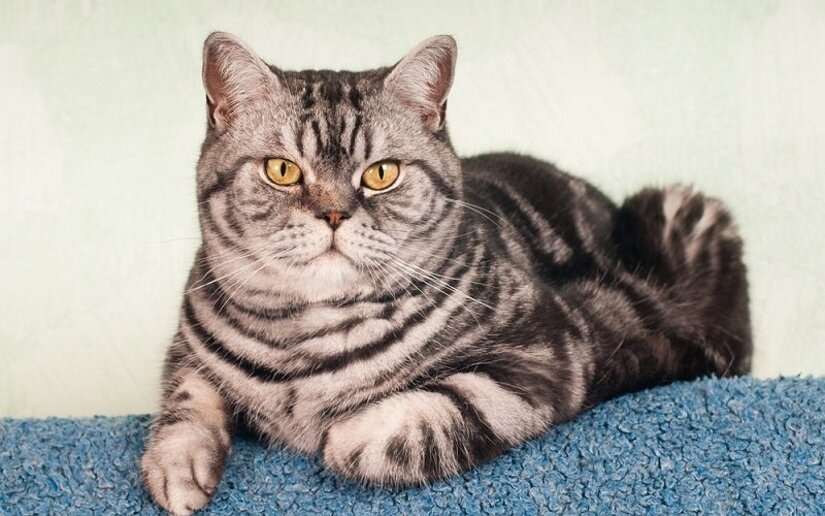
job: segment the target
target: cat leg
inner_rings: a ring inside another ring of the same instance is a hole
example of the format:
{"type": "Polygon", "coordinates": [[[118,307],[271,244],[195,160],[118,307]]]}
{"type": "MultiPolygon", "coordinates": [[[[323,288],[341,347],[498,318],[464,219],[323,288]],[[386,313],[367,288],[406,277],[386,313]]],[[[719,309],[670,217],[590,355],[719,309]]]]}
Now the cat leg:
{"type": "Polygon", "coordinates": [[[144,482],[155,502],[173,514],[189,514],[207,504],[222,475],[224,464],[230,449],[229,415],[226,404],[214,387],[192,368],[184,367],[167,380],[169,386],[165,395],[160,413],[154,422],[141,465],[144,482]]]}
{"type": "Polygon", "coordinates": [[[554,417],[552,407],[535,406],[510,390],[501,386],[488,375],[479,373],[460,373],[452,375],[424,388],[398,393],[367,407],[353,416],[335,424],[327,431],[322,447],[325,463],[333,470],[345,477],[361,482],[398,485],[418,484],[453,475],[494,457],[514,445],[542,434],[548,428],[554,417]]]}

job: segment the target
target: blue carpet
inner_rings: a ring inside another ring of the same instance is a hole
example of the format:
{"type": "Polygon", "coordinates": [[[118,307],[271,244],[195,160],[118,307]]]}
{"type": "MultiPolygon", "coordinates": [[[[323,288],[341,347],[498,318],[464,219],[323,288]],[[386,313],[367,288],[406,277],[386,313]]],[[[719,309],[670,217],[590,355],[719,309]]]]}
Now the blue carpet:
{"type": "MultiPolygon", "coordinates": [[[[492,462],[456,478],[424,488],[388,489],[358,487],[325,471],[318,459],[266,447],[248,439],[237,439],[224,478],[206,514],[290,513],[355,514],[397,514],[468,513],[472,514],[597,513],[657,514],[679,512],[774,514],[825,514],[825,379],[786,379],[763,381],[745,378],[733,380],[708,380],[677,384],[619,398],[603,405],[492,462]]],[[[159,513],[140,486],[137,466],[148,424],[148,416],[131,417],[0,421],[0,514],[104,514],[159,513]]]]}

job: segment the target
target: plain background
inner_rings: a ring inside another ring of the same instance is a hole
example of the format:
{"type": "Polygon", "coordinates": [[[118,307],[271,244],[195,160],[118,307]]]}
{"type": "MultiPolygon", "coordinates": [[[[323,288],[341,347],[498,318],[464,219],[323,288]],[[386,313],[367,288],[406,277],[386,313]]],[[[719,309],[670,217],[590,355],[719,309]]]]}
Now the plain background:
{"type": "Polygon", "coordinates": [[[0,302],[0,415],[26,416],[116,414],[154,410],[163,351],[174,332],[184,281],[198,241],[193,172],[206,122],[200,78],[202,41],[211,30],[234,31],[270,62],[284,68],[362,69],[395,62],[424,37],[440,33],[454,34],[461,53],[447,118],[459,154],[512,149],[540,156],[595,183],[616,200],[646,185],[688,182],[730,204],[745,238],[756,342],[755,375],[825,374],[825,274],[822,270],[825,154],[825,3],[796,1],[570,2],[439,1],[151,2],[0,2],[0,302]]]}

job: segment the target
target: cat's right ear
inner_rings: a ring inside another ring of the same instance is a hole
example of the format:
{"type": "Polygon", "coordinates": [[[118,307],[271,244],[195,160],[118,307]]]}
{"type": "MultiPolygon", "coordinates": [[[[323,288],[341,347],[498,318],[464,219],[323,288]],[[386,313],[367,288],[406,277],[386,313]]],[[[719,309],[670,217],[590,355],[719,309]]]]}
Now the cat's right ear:
{"type": "Polygon", "coordinates": [[[203,81],[206,93],[209,123],[216,131],[223,132],[230,126],[245,106],[274,93],[278,87],[278,79],[264,62],[244,43],[232,34],[221,32],[214,32],[205,39],[203,54],[203,81]]]}

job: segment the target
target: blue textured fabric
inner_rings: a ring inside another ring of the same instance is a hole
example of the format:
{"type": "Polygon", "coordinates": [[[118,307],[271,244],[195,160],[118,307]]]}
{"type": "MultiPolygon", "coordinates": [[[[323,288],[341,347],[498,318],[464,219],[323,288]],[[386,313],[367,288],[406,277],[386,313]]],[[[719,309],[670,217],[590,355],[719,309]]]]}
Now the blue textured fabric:
{"type": "MultiPolygon", "coordinates": [[[[206,514],[292,513],[355,514],[437,514],[466,512],[471,514],[598,513],[656,514],[682,512],[773,514],[812,514],[825,512],[825,379],[784,379],[763,381],[746,378],[682,383],[625,396],[604,404],[495,460],[456,478],[420,488],[394,489],[361,487],[343,480],[324,470],[319,459],[265,447],[253,440],[237,439],[226,473],[206,514]]],[[[137,466],[148,424],[148,416],[83,419],[7,420],[0,421],[0,514],[152,514],[159,513],[140,486],[137,466]]]]}

